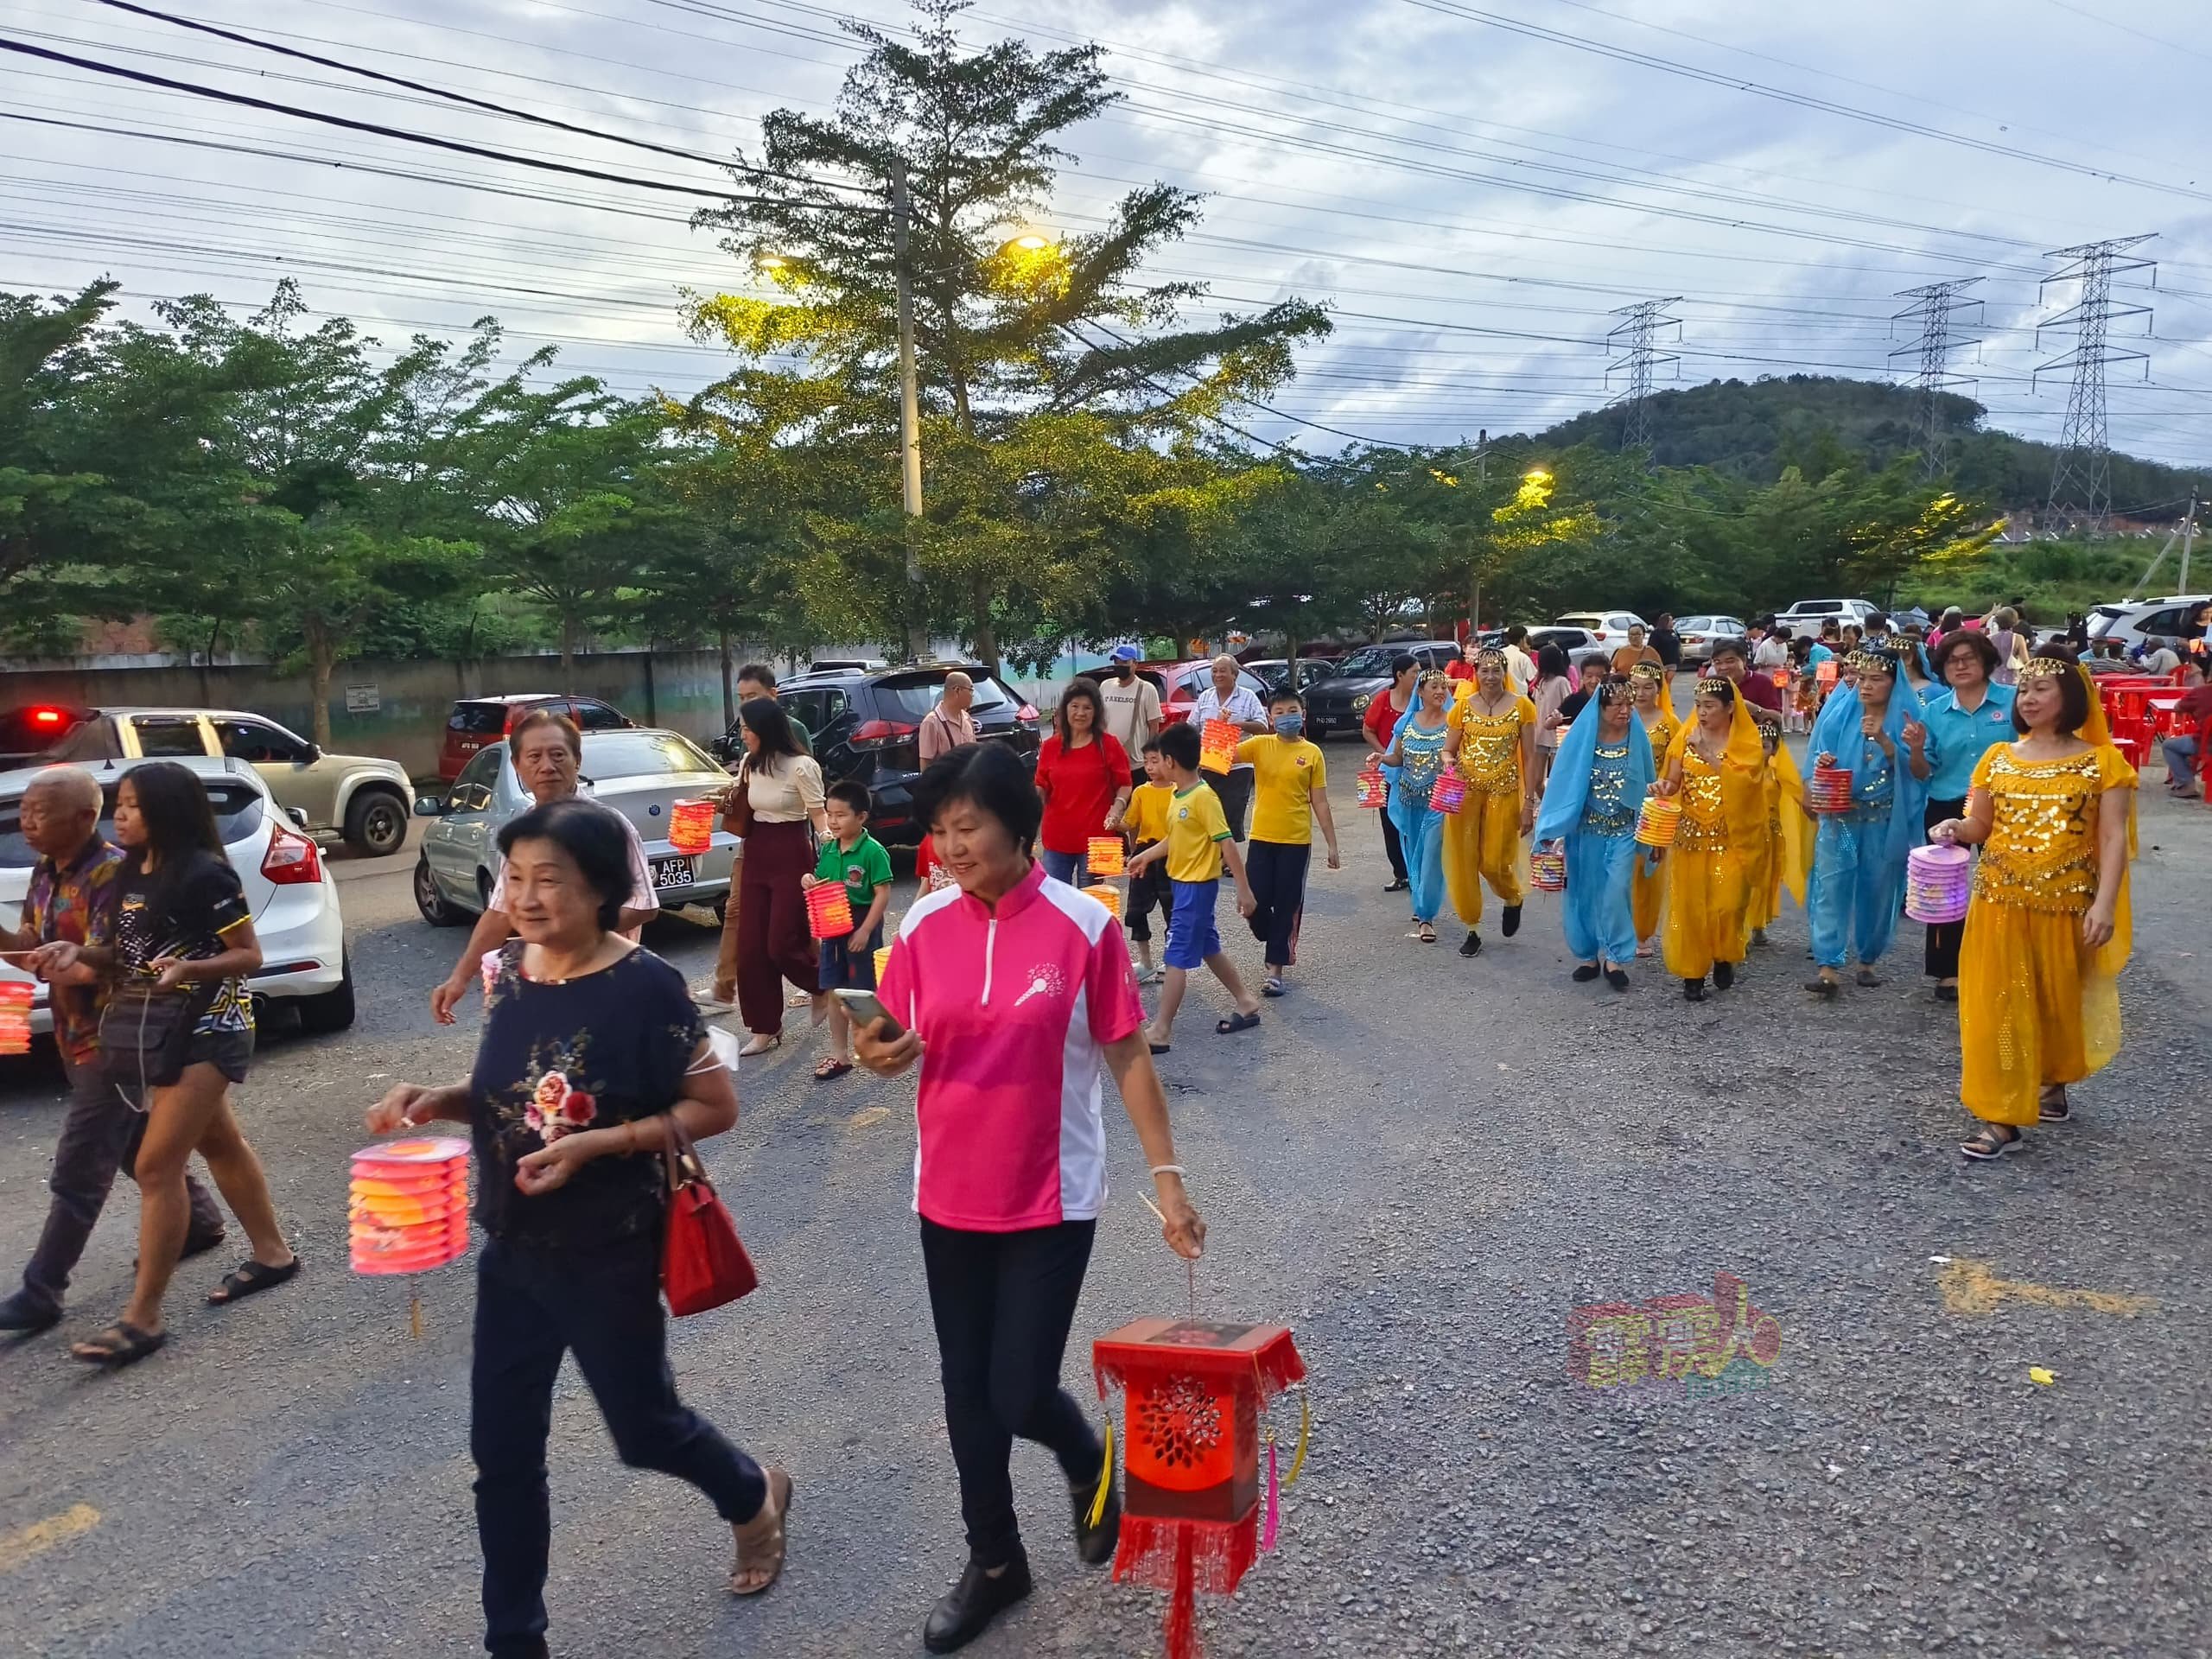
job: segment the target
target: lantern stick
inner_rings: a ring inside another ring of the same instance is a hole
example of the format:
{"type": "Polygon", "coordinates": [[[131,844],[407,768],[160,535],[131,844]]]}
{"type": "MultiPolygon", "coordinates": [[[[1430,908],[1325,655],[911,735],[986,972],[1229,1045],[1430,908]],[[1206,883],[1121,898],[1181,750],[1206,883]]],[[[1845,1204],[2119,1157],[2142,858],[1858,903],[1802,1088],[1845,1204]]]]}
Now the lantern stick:
{"type": "MultiPolygon", "coordinates": [[[[1186,1290],[1189,1317],[1195,1318],[1195,1259],[1186,1258],[1186,1290]]],[[[1141,1192],[1140,1196],[1147,1207],[1160,1221],[1164,1228],[1166,1224],[1165,1215],[1148,1195],[1141,1192]]]]}
{"type": "Polygon", "coordinates": [[[423,1337],[423,1326],[419,1292],[419,1279],[415,1275],[410,1275],[410,1321],[411,1336],[418,1340],[423,1337]]]}

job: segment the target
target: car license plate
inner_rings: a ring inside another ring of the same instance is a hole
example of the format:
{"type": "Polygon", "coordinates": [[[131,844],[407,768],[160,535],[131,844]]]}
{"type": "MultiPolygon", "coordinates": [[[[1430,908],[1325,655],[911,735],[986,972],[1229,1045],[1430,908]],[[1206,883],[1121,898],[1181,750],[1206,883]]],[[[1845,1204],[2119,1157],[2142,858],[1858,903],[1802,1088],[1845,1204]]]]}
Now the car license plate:
{"type": "Polygon", "coordinates": [[[650,872],[655,890],[687,887],[696,885],[695,861],[689,856],[677,855],[658,858],[652,861],[650,872]]]}

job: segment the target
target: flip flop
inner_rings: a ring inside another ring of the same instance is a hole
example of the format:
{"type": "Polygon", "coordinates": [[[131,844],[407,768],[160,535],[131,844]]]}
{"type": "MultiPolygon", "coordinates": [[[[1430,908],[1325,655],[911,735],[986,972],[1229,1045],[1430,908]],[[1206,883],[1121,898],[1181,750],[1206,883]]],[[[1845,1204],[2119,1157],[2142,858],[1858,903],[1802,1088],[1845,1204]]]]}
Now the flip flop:
{"type": "Polygon", "coordinates": [[[1226,1035],[1256,1027],[1261,1024],[1261,1017],[1257,1012],[1248,1014],[1238,1013],[1232,1017],[1217,1021],[1216,1027],[1217,1033],[1226,1035]]]}
{"type": "Polygon", "coordinates": [[[250,1258],[228,1274],[206,1299],[209,1306],[227,1306],[288,1282],[300,1271],[301,1259],[296,1255],[292,1262],[283,1267],[271,1267],[250,1258]]]}
{"type": "Polygon", "coordinates": [[[1156,1056],[1166,1054],[1172,1051],[1172,1045],[1148,1041],[1148,1048],[1151,1054],[1156,1056]]]}

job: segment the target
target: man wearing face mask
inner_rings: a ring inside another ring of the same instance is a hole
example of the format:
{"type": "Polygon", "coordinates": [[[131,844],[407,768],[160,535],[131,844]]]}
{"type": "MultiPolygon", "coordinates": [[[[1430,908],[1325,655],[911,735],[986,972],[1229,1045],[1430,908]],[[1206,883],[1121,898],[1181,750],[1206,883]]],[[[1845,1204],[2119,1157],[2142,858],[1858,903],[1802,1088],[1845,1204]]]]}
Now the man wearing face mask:
{"type": "Polygon", "coordinates": [[[1157,736],[1163,722],[1158,689],[1135,672],[1141,652],[1135,644],[1118,645],[1111,654],[1111,674],[1099,677],[1099,690],[1106,733],[1116,739],[1133,761],[1133,782],[1142,778],[1141,766],[1135,762],[1146,743],[1157,736]]]}
{"type": "Polygon", "coordinates": [[[1341,868],[1338,836],[1326,793],[1325,766],[1321,748],[1304,736],[1304,706],[1298,692],[1287,687],[1273,694],[1268,705],[1269,734],[1243,739],[1237,757],[1254,769],[1255,798],[1246,874],[1257,903],[1249,918],[1253,933],[1265,946],[1266,975],[1261,992],[1270,998],[1284,995],[1286,971],[1294,963],[1312,841],[1312,823],[1318,818],[1326,842],[1328,868],[1341,868]]]}

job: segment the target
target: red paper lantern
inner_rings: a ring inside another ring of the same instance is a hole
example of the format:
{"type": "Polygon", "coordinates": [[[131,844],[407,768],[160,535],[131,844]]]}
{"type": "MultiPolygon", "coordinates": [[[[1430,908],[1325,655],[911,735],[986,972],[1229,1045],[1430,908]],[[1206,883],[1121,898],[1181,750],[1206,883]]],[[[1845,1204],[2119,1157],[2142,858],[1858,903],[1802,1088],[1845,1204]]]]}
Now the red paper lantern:
{"type": "Polygon", "coordinates": [[[0,980],[0,1054],[18,1055],[29,1053],[31,1044],[30,1019],[35,988],[30,980],[0,980]]]}
{"type": "Polygon", "coordinates": [[[669,843],[677,852],[696,856],[710,849],[717,806],[711,799],[694,799],[677,803],[671,810],[669,843]]]}
{"type": "Polygon", "coordinates": [[[846,888],[841,880],[822,881],[807,889],[805,898],[811,937],[818,940],[844,938],[855,931],[855,921],[846,888]]]}
{"type": "Polygon", "coordinates": [[[1383,773],[1377,766],[1363,770],[1357,775],[1358,804],[1361,809],[1382,809],[1387,804],[1387,785],[1383,773]]]}
{"type": "Polygon", "coordinates": [[[1116,1386],[1126,1393],[1123,1511],[1114,1573],[1116,1580],[1133,1580],[1170,1594],[1166,1629],[1167,1659],[1192,1659],[1200,1651],[1195,1615],[1195,1592],[1230,1595],[1273,1537],[1273,1490],[1270,1483],[1267,1536],[1262,1537],[1261,1421],[1268,1400],[1305,1378],[1305,1366],[1287,1328],[1150,1317],[1124,1326],[1094,1343],[1094,1371],[1102,1398],[1116,1386]]]}

